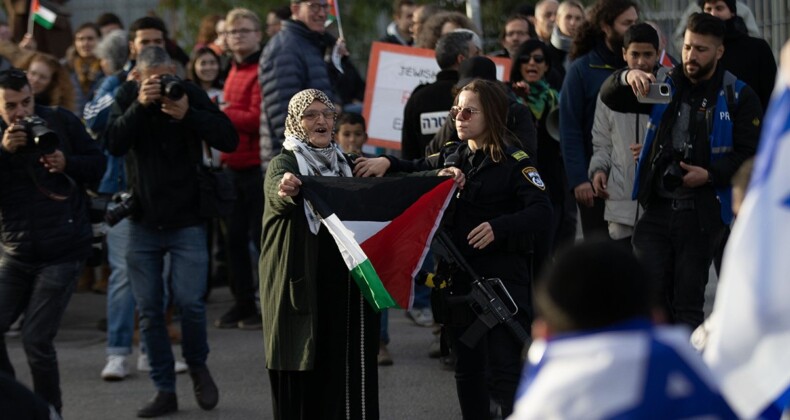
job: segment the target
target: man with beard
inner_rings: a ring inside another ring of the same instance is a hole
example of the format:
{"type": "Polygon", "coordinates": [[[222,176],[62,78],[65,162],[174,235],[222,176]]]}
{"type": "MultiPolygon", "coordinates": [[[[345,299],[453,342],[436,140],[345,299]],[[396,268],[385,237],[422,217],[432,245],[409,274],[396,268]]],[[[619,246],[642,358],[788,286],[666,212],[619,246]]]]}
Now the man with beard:
{"type": "Polygon", "coordinates": [[[634,194],[646,211],[634,229],[633,243],[635,252],[651,273],[658,273],[663,303],[671,320],[695,328],[703,321],[704,293],[713,254],[713,240],[732,219],[731,200],[731,178],[744,161],[756,152],[762,112],[758,96],[751,88],[717,64],[724,51],[725,24],[721,20],[710,15],[698,13],[691,16],[686,29],[682,54],[682,67],[675,67],[665,80],[673,89],[671,103],[654,105],[640,104],[637,97],[646,94],[650,84],[657,80],[654,74],[635,69],[617,71],[606,81],[601,92],[602,102],[617,112],[632,111],[651,113],[650,119],[637,169],[634,194]]]}
{"type": "Polygon", "coordinates": [[[598,0],[592,7],[588,20],[580,28],[570,52],[572,63],[568,69],[562,88],[560,100],[560,141],[569,187],[573,192],[579,207],[585,239],[595,235],[607,235],[607,225],[604,219],[604,200],[595,197],[591,181],[588,176],[587,171],[593,151],[592,142],[592,131],[597,97],[602,83],[615,70],[625,67],[626,63],[622,56],[623,37],[628,28],[638,21],[638,5],[631,0],[598,0]]]}

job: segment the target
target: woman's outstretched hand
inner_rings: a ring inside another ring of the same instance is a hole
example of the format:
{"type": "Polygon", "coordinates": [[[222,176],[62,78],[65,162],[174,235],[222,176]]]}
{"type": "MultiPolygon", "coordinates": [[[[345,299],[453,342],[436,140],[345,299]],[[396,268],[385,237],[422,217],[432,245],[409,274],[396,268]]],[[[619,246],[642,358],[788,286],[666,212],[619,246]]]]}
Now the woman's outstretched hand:
{"type": "Polygon", "coordinates": [[[283,176],[279,184],[278,196],[282,198],[287,197],[294,197],[298,195],[300,191],[301,181],[292,173],[286,172],[283,176]]]}

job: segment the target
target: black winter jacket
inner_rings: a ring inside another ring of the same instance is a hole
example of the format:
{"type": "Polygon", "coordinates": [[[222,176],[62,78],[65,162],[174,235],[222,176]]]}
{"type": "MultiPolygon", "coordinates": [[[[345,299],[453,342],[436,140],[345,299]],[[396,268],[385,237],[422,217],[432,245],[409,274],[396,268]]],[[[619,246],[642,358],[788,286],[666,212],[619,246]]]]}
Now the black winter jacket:
{"type": "Polygon", "coordinates": [[[429,84],[423,84],[414,89],[405,106],[404,110],[401,140],[401,151],[403,159],[418,159],[425,155],[426,147],[434,136],[441,128],[443,121],[437,124],[433,118],[447,118],[454,99],[453,89],[459,79],[459,73],[455,70],[443,70],[436,74],[436,81],[429,84]],[[422,118],[431,114],[433,122],[424,127],[422,118]]]}
{"type": "Polygon", "coordinates": [[[189,103],[189,109],[183,119],[179,121],[162,112],[159,104],[144,106],[137,100],[139,85],[137,81],[128,81],[118,89],[110,118],[110,127],[107,134],[107,147],[110,153],[116,156],[127,155],[126,164],[128,183],[135,197],[137,206],[131,217],[142,224],[156,228],[178,228],[196,225],[203,222],[200,213],[198,170],[202,160],[202,141],[223,152],[233,152],[238,144],[238,136],[229,118],[213,103],[202,89],[188,81],[184,83],[189,103]]]}
{"type": "Polygon", "coordinates": [[[331,46],[332,39],[324,34],[312,31],[302,22],[294,20],[284,20],[281,29],[266,45],[260,58],[258,75],[262,98],[260,132],[262,165],[267,166],[269,161],[280,153],[284,136],[288,104],[295,94],[305,89],[312,88],[320,90],[329,96],[333,101],[338,102],[333,91],[332,84],[324,57],[325,50],[331,46]]]}
{"type": "MultiPolygon", "coordinates": [[[[39,162],[40,154],[17,151],[12,154],[0,148],[0,237],[4,254],[23,262],[30,263],[54,264],[87,258],[91,252],[91,227],[88,217],[87,197],[84,186],[99,182],[105,169],[106,159],[97,143],[89,135],[80,121],[67,109],[36,106],[33,112],[47,122],[48,126],[57,133],[60,140],[59,150],[64,153],[66,161],[65,173],[74,180],[76,185],[72,188],[64,174],[51,173],[39,162]],[[66,200],[58,201],[47,197],[43,191],[69,196],[66,200]]],[[[8,125],[0,119],[0,130],[5,131],[8,125]]]]}
{"type": "Polygon", "coordinates": [[[768,43],[763,39],[749,36],[746,32],[745,26],[740,30],[740,17],[736,16],[726,21],[727,31],[725,35],[723,57],[718,61],[718,66],[732,73],[752,88],[759,97],[763,112],[766,110],[774,87],[777,68],[773,53],[768,43]]]}

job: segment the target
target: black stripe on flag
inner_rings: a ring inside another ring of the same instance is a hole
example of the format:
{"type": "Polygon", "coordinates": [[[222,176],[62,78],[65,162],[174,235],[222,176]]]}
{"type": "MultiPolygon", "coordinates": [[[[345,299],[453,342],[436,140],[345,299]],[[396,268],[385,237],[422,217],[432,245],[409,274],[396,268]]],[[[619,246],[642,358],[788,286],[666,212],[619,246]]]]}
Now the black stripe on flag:
{"type": "Polygon", "coordinates": [[[320,177],[300,176],[302,192],[321,216],[325,218],[334,213],[343,221],[390,221],[402,213],[423,195],[448,179],[447,177],[422,176],[398,177],[368,177],[364,178],[334,177],[320,177]],[[326,204],[331,202],[331,207],[326,204]]]}

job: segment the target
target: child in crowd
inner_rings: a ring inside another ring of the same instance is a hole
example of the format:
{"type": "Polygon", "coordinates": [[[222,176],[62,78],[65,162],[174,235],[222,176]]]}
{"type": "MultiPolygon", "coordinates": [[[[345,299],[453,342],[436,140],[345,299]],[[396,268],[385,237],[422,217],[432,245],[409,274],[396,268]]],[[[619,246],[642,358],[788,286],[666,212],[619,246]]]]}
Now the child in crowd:
{"type": "MultiPolygon", "coordinates": [[[[344,113],[339,116],[336,124],[337,128],[336,136],[336,140],[344,153],[351,155],[363,156],[362,147],[367,140],[366,125],[365,119],[362,115],[355,113],[344,113]]],[[[380,343],[378,357],[378,364],[381,366],[388,366],[394,364],[386,346],[389,342],[388,327],[388,311],[384,309],[381,313],[381,318],[380,343]]]]}
{"type": "Polygon", "coordinates": [[[339,145],[344,152],[348,154],[354,154],[359,156],[363,156],[362,145],[367,141],[366,124],[364,117],[362,115],[354,113],[344,113],[338,118],[337,125],[337,134],[336,138],[339,145]]]}

